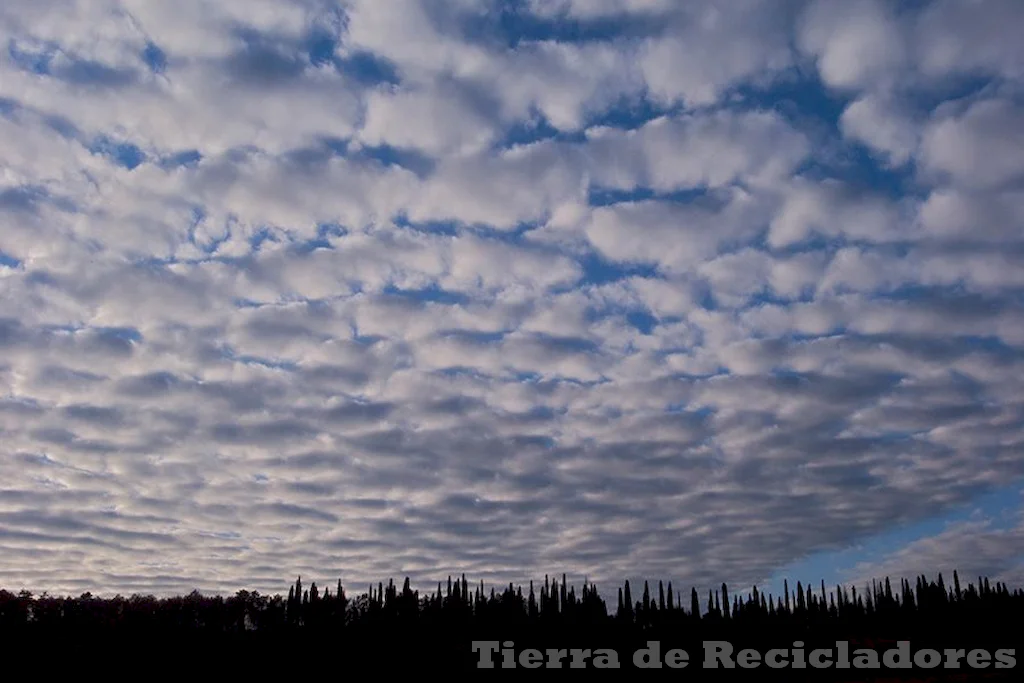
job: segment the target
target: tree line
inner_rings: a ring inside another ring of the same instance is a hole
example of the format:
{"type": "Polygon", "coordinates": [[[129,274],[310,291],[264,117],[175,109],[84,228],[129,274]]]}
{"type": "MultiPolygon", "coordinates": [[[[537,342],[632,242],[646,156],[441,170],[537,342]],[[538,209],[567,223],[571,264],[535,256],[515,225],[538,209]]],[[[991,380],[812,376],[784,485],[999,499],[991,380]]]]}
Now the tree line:
{"type": "Polygon", "coordinates": [[[391,623],[400,624],[441,621],[466,624],[527,624],[534,622],[573,626],[613,623],[641,630],[667,626],[726,624],[799,624],[892,622],[894,618],[938,620],[970,616],[992,618],[1002,613],[1015,614],[1024,603],[1024,591],[982,577],[964,587],[956,570],[949,585],[940,572],[934,581],[919,575],[913,583],[903,578],[895,590],[888,576],[861,589],[844,585],[827,588],[823,580],[817,586],[785,580],[781,596],[758,590],[756,586],[744,595],[732,593],[726,583],[702,596],[692,587],[686,600],[669,582],[658,581],[655,588],[646,580],[637,597],[628,579],[617,591],[616,609],[610,610],[595,584],[584,581],[580,593],[565,578],[545,576],[543,584],[485,589],[483,581],[470,585],[464,575],[425,593],[411,589],[408,576],[400,589],[392,580],[374,585],[351,600],[339,579],[334,590],[318,587],[315,581],[304,587],[301,576],[290,586],[287,597],[242,590],[231,596],[192,594],[163,598],[138,594],[100,598],[87,592],[77,597],[0,590],[0,627],[142,628],[156,626],[220,632],[266,630],[329,630],[391,623]]]}
{"type": "Polygon", "coordinates": [[[0,590],[0,643],[52,639],[82,643],[110,642],[112,638],[168,643],[178,638],[217,647],[244,644],[261,648],[284,643],[314,643],[334,651],[381,652],[385,643],[406,639],[417,644],[413,650],[439,666],[473,667],[472,640],[495,639],[520,645],[555,643],[564,648],[576,643],[623,648],[641,647],[652,639],[697,645],[699,639],[724,638],[760,646],[794,641],[823,642],[840,637],[870,646],[910,638],[919,642],[1000,643],[1012,644],[1020,632],[1004,625],[1017,624],[1024,609],[1024,591],[981,577],[964,585],[955,570],[948,584],[943,577],[873,581],[861,588],[785,581],[781,595],[752,589],[738,592],[724,583],[706,593],[677,591],[671,581],[618,586],[614,600],[606,601],[596,585],[585,580],[579,590],[565,578],[546,576],[543,583],[485,588],[483,581],[471,585],[463,574],[424,592],[412,589],[407,577],[400,587],[392,580],[380,582],[351,597],[340,582],[322,587],[298,577],[285,596],[241,590],[231,596],[191,594],[164,598],[140,594],[102,598],[85,593],[77,597],[0,590]]]}

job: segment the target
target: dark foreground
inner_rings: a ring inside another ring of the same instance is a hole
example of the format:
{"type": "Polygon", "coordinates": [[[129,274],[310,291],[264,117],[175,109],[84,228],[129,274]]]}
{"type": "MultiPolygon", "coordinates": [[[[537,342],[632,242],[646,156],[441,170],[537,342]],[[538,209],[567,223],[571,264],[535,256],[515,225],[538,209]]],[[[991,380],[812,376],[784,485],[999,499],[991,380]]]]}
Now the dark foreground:
{"type": "Polygon", "coordinates": [[[88,670],[171,676],[289,677],[400,673],[408,677],[450,672],[497,676],[512,670],[528,675],[537,668],[596,672],[600,669],[645,669],[639,676],[667,676],[689,680],[813,681],[1021,681],[1017,658],[1023,630],[1024,593],[981,579],[962,588],[958,575],[948,587],[940,575],[936,581],[901,582],[896,591],[887,579],[862,590],[786,587],[783,597],[752,592],[731,598],[727,585],[708,593],[705,600],[691,589],[687,607],[671,585],[643,586],[640,600],[635,600],[628,582],[618,593],[617,609],[609,610],[594,585],[585,585],[580,595],[562,579],[524,590],[512,586],[485,594],[483,586],[471,588],[464,577],[423,596],[406,585],[400,590],[390,582],[350,600],[339,583],[333,594],[297,581],[286,598],[242,591],[228,598],[197,594],[160,600],[151,596],[62,598],[0,591],[0,646],[7,662],[23,662],[38,672],[68,668],[79,675],[88,670]]]}
{"type": "MultiPolygon", "coordinates": [[[[877,668],[836,668],[837,642],[805,638],[804,658],[816,647],[831,648],[831,667],[815,668],[804,659],[805,668],[793,667],[793,640],[767,636],[730,637],[726,632],[715,635],[734,646],[733,667],[707,668],[704,653],[716,646],[698,639],[651,636],[649,641],[614,633],[589,637],[510,633],[475,636],[458,633],[442,634],[414,631],[365,634],[340,640],[322,634],[309,637],[281,634],[238,634],[216,637],[183,637],[143,638],[139,636],[30,638],[5,639],[7,656],[49,665],[71,665],[80,672],[94,662],[117,670],[182,675],[230,675],[234,677],[305,676],[343,677],[352,674],[395,674],[422,676],[433,673],[462,673],[499,676],[510,671],[498,643],[490,658],[493,669],[479,666],[489,658],[479,653],[480,640],[514,641],[512,675],[553,668],[563,671],[598,672],[602,667],[645,671],[630,675],[673,677],[677,680],[825,681],[1021,681],[1020,666],[999,669],[990,657],[986,668],[974,668],[965,656],[973,650],[992,653],[1001,648],[1013,650],[1015,660],[1019,638],[952,639],[948,642],[926,641],[908,636],[911,659],[916,651],[931,645],[942,655],[944,646],[965,651],[957,668],[947,668],[945,660],[932,670],[913,665],[908,669],[889,668],[882,661],[886,651],[897,643],[849,641],[850,652],[870,647],[878,654],[877,668]],[[787,664],[782,668],[769,668],[762,659],[775,647],[789,651],[778,659],[787,664]],[[758,666],[740,666],[735,655],[747,647],[757,653],[758,666]],[[651,641],[658,641],[660,656],[634,661],[634,652],[647,650],[651,641]],[[678,668],[681,658],[677,650],[684,649],[689,657],[685,667],[678,668]],[[539,651],[533,661],[529,657],[531,647],[539,651]]],[[[975,659],[977,665],[987,658],[975,659]]]]}

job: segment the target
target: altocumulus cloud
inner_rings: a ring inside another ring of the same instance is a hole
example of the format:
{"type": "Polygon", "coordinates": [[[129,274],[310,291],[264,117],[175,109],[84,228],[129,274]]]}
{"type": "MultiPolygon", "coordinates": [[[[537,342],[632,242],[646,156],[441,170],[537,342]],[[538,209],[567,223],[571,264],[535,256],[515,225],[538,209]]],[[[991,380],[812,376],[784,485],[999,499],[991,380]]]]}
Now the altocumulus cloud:
{"type": "MultiPolygon", "coordinates": [[[[1024,5],[1016,0],[671,2],[659,0],[180,0],[172,4],[137,0],[5,0],[0,18],[0,585],[57,591],[277,590],[295,573],[356,584],[403,574],[422,584],[454,572],[505,583],[565,570],[601,581],[650,576],[686,583],[758,583],[800,558],[950,512],[1024,476],[1024,126],[1024,5]]],[[[1020,583],[1021,525],[973,517],[850,572],[914,572],[957,566],[1020,583]]]]}

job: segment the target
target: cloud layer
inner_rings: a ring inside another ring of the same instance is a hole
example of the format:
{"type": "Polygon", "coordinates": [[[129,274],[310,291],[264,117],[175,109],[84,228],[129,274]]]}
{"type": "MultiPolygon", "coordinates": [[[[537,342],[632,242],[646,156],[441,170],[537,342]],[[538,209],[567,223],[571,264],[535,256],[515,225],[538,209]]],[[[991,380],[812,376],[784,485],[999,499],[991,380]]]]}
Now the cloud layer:
{"type": "MultiPolygon", "coordinates": [[[[1024,5],[1013,0],[911,3],[763,0],[732,4],[651,0],[180,0],[172,6],[139,0],[7,0],[0,13],[0,585],[59,591],[279,590],[295,573],[360,584],[402,574],[427,583],[453,572],[505,583],[567,570],[602,582],[646,576],[702,585],[717,581],[756,583],[802,557],[953,510],[1024,476],[1024,60],[1019,41],[1024,5]]],[[[1021,578],[1019,530],[987,529],[982,519],[905,549],[885,566],[957,565],[1001,577],[1021,578]]]]}

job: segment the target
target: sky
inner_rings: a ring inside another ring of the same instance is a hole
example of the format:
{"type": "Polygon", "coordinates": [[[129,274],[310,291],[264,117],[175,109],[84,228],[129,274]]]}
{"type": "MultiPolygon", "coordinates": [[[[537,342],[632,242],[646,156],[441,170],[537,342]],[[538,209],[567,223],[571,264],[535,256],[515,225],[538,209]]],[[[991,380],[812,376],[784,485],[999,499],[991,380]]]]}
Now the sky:
{"type": "Polygon", "coordinates": [[[567,573],[571,583],[672,580],[676,587],[779,586],[783,579],[833,583],[946,572],[1024,585],[1024,46],[1024,4],[1018,0],[692,0],[4,0],[0,5],[0,587],[66,594],[284,591],[295,578],[360,587],[406,576],[425,589],[454,574],[498,586],[567,573]]]}

